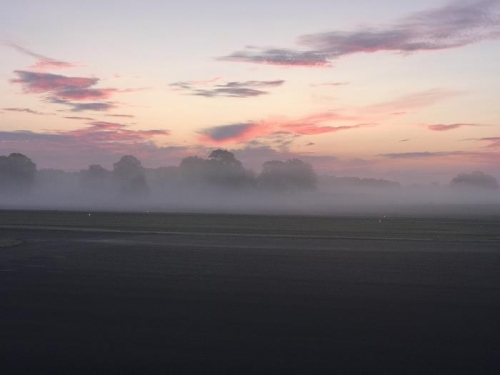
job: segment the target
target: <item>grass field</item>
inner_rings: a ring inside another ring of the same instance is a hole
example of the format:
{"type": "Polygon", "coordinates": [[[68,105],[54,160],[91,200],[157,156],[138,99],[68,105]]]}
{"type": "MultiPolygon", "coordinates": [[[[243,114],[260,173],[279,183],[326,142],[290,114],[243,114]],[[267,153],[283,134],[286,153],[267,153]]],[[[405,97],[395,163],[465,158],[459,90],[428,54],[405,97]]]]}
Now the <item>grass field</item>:
{"type": "Polygon", "coordinates": [[[341,217],[116,213],[0,211],[0,374],[48,373],[199,373],[228,374],[259,373],[317,373],[338,374],[371,373],[420,374],[500,373],[500,218],[492,216],[470,220],[447,218],[341,217]]]}
{"type": "Polygon", "coordinates": [[[443,240],[500,240],[500,216],[476,217],[471,219],[447,217],[435,218],[388,217],[384,215],[380,216],[356,217],[262,215],[196,214],[132,213],[49,211],[0,211],[0,227],[10,227],[14,226],[77,229],[93,229],[142,232],[196,233],[218,235],[234,234],[241,235],[291,236],[295,237],[360,238],[443,240]]]}

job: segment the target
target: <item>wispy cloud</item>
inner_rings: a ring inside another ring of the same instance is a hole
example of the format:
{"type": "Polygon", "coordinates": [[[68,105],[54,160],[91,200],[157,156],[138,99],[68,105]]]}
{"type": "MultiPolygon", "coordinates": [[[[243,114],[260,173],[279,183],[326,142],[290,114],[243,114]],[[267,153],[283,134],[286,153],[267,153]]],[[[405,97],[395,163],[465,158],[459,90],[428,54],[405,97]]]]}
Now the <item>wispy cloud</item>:
{"type": "Polygon", "coordinates": [[[116,108],[115,104],[111,102],[97,102],[77,103],[69,101],[55,97],[48,97],[47,102],[64,105],[68,106],[72,112],[94,111],[99,112],[105,112],[116,108]]]}
{"type": "Polygon", "coordinates": [[[214,77],[214,78],[202,80],[179,81],[170,84],[169,86],[174,88],[176,90],[190,90],[194,88],[195,87],[202,86],[206,86],[210,85],[215,84],[215,82],[221,81],[223,79],[220,77],[214,77]]]}
{"type": "Polygon", "coordinates": [[[220,85],[217,85],[217,87],[230,88],[254,87],[263,88],[268,88],[277,87],[282,85],[286,82],[283,80],[261,81],[252,80],[250,81],[245,81],[241,82],[235,81],[228,82],[224,84],[220,85]]]}
{"type": "Polygon", "coordinates": [[[487,40],[496,40],[500,38],[500,0],[455,0],[441,7],[425,11],[414,13],[389,25],[377,25],[359,28],[351,31],[335,31],[305,35],[298,38],[298,44],[304,47],[303,49],[273,48],[266,48],[248,47],[244,50],[219,58],[218,60],[288,66],[317,67],[324,67],[331,66],[332,61],[344,56],[361,53],[372,53],[384,51],[403,53],[412,53],[420,51],[432,51],[463,47],[475,43],[487,40]]]}
{"type": "Polygon", "coordinates": [[[487,148],[499,148],[500,150],[500,137],[486,137],[482,138],[474,138],[469,140],[473,140],[482,142],[487,143],[486,149],[487,148]]]}
{"type": "Polygon", "coordinates": [[[66,116],[63,118],[68,119],[77,120],[90,121],[94,121],[94,119],[89,117],[73,116],[66,116]]]}
{"type": "Polygon", "coordinates": [[[36,115],[49,115],[51,114],[37,111],[27,108],[24,108],[12,107],[10,108],[3,108],[4,111],[14,112],[21,113],[26,113],[36,115]]]}
{"type": "Polygon", "coordinates": [[[464,94],[464,92],[460,91],[438,88],[426,90],[403,95],[395,99],[379,103],[365,107],[366,110],[372,113],[377,112],[389,113],[396,115],[407,114],[409,111],[416,110],[427,107],[448,99],[464,94]]]}
{"type": "Polygon", "coordinates": [[[209,80],[205,81],[182,81],[173,83],[169,86],[185,91],[190,95],[208,97],[224,97],[243,98],[254,97],[269,94],[265,90],[283,85],[285,82],[284,80],[264,81],[232,81],[221,84],[212,84],[220,80],[209,80]],[[210,86],[207,88],[200,88],[201,86],[205,87],[210,86]]]}
{"type": "Polygon", "coordinates": [[[185,89],[191,89],[196,86],[204,86],[209,85],[222,80],[222,78],[220,77],[216,77],[210,79],[202,80],[180,81],[170,84],[170,86],[180,90],[185,89]]]}
{"type": "Polygon", "coordinates": [[[135,118],[135,116],[134,115],[126,114],[107,114],[104,116],[108,117],[125,118],[135,118]]]}
{"type": "Polygon", "coordinates": [[[323,82],[325,83],[310,84],[310,86],[315,87],[335,87],[349,85],[349,82],[323,82]]]}
{"type": "Polygon", "coordinates": [[[312,123],[310,124],[284,124],[282,128],[292,132],[296,134],[303,135],[313,135],[329,133],[334,133],[342,131],[350,130],[375,126],[375,124],[361,124],[341,126],[318,126],[318,124],[312,123]]]}
{"type": "Polygon", "coordinates": [[[77,64],[66,62],[67,61],[58,60],[36,53],[26,48],[15,43],[9,42],[4,42],[4,44],[25,55],[30,56],[38,60],[36,63],[30,67],[30,69],[41,70],[52,70],[73,68],[78,66],[77,64]]]}
{"type": "Polygon", "coordinates": [[[243,98],[254,97],[268,94],[266,91],[240,87],[236,87],[234,88],[218,88],[210,90],[196,90],[191,94],[197,96],[210,97],[208,98],[214,97],[218,97],[222,96],[226,97],[243,98]]]}
{"type": "Polygon", "coordinates": [[[426,159],[439,157],[460,156],[468,155],[472,154],[467,152],[461,151],[437,152],[429,152],[419,152],[397,153],[393,153],[381,154],[377,156],[392,159],[426,159]]]}
{"type": "Polygon", "coordinates": [[[471,127],[482,126],[478,124],[468,123],[456,123],[454,124],[433,124],[425,125],[429,130],[441,132],[449,131],[457,129],[464,127],[471,127]]]}
{"type": "Polygon", "coordinates": [[[235,52],[227,56],[217,58],[221,61],[242,62],[269,65],[300,67],[329,67],[331,66],[329,54],[318,51],[304,51],[282,48],[264,48],[248,47],[244,50],[235,52]]]}

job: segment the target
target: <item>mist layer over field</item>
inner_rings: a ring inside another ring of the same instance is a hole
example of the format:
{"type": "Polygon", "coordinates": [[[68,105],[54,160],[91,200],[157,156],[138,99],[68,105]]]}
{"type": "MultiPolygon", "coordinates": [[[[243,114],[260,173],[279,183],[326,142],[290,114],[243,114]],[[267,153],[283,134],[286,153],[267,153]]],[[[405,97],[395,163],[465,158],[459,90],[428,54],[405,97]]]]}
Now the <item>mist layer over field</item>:
{"type": "Polygon", "coordinates": [[[144,167],[138,159],[130,155],[122,157],[110,171],[99,165],[92,165],[78,172],[69,172],[58,170],[37,169],[36,164],[23,154],[12,154],[0,159],[0,209],[55,209],[59,210],[201,212],[241,213],[353,215],[373,214],[378,215],[500,215],[500,189],[495,177],[479,172],[465,173],[444,184],[402,186],[399,182],[377,179],[318,175],[310,165],[300,160],[270,161],[265,163],[260,174],[248,169],[227,150],[214,150],[208,158],[190,157],[183,159],[180,165],[153,169],[144,167]]]}
{"type": "Polygon", "coordinates": [[[361,215],[365,214],[388,215],[455,215],[466,216],[472,214],[485,214],[489,215],[500,214],[500,198],[492,194],[462,194],[446,190],[429,193],[403,189],[390,193],[371,192],[363,193],[324,193],[318,192],[287,194],[276,194],[253,192],[219,192],[208,189],[203,191],[196,189],[170,192],[154,191],[143,197],[130,197],[110,192],[97,194],[76,189],[42,189],[23,195],[2,196],[0,203],[3,209],[40,209],[109,211],[196,212],[306,214],[346,214],[361,215]]]}

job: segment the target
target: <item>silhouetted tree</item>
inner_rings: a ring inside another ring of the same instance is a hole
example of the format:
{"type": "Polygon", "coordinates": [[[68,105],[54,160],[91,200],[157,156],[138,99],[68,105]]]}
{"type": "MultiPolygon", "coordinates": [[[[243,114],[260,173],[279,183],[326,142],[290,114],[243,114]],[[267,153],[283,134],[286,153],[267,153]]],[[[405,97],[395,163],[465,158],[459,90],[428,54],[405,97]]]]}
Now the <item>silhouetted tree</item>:
{"type": "Polygon", "coordinates": [[[63,187],[68,188],[71,186],[76,188],[77,184],[74,182],[78,182],[77,175],[73,172],[67,172],[63,170],[57,169],[39,169],[36,174],[36,183],[37,187],[43,187],[52,189],[57,187],[58,189],[63,187]]]}
{"type": "Polygon", "coordinates": [[[120,187],[120,190],[125,193],[140,194],[148,192],[149,190],[147,183],[145,179],[144,170],[140,161],[135,157],[131,155],[124,155],[118,162],[114,164],[113,173],[112,171],[113,177],[120,187]]]}
{"type": "Polygon", "coordinates": [[[180,182],[180,168],[176,166],[170,166],[166,167],[161,167],[157,168],[145,169],[146,180],[151,186],[156,185],[154,186],[164,187],[168,186],[172,187],[180,182]]]}
{"type": "Polygon", "coordinates": [[[208,182],[224,187],[231,188],[239,188],[251,186],[255,183],[255,176],[253,172],[244,168],[242,164],[234,155],[234,154],[226,150],[218,149],[210,153],[207,165],[208,169],[207,178],[208,182]]]}
{"type": "Polygon", "coordinates": [[[135,194],[144,194],[149,192],[149,187],[147,183],[144,175],[138,175],[127,183],[128,184],[124,185],[122,191],[126,193],[135,194]]]}
{"type": "Polygon", "coordinates": [[[218,149],[210,153],[208,159],[204,159],[196,156],[183,159],[180,164],[179,171],[185,183],[196,185],[203,183],[225,188],[241,188],[255,185],[255,177],[253,172],[245,169],[240,161],[235,158],[234,154],[226,150],[218,149]]]}
{"type": "Polygon", "coordinates": [[[217,149],[217,150],[212,151],[209,156],[209,160],[221,166],[228,166],[238,168],[242,168],[242,163],[238,160],[235,158],[234,154],[226,150],[221,149],[217,149]]]}
{"type": "Polygon", "coordinates": [[[316,189],[317,177],[311,165],[298,159],[292,159],[285,161],[269,161],[264,163],[262,171],[259,177],[259,181],[262,187],[272,190],[283,191],[299,191],[312,190],[316,189]]]}
{"type": "Polygon", "coordinates": [[[184,182],[190,184],[194,184],[202,182],[206,180],[207,170],[207,160],[201,158],[197,156],[192,156],[183,158],[179,166],[179,173],[181,177],[184,182]]]}
{"type": "Polygon", "coordinates": [[[401,187],[400,183],[383,179],[364,178],[354,177],[322,176],[318,178],[318,183],[327,191],[344,192],[367,191],[383,191],[400,189],[401,187]]]}
{"type": "Polygon", "coordinates": [[[31,159],[24,155],[19,153],[13,153],[8,156],[0,156],[0,188],[3,190],[7,190],[15,192],[22,192],[31,188],[34,183],[37,170],[36,165],[31,159]]]}
{"type": "Polygon", "coordinates": [[[499,185],[496,179],[492,176],[479,171],[468,174],[460,174],[454,178],[453,178],[449,185],[454,188],[475,189],[479,188],[481,189],[494,190],[499,189],[499,185]]]}
{"type": "Polygon", "coordinates": [[[109,180],[111,176],[111,172],[99,165],[90,165],[87,170],[80,170],[79,177],[80,185],[85,188],[94,189],[104,189],[109,180]]]}

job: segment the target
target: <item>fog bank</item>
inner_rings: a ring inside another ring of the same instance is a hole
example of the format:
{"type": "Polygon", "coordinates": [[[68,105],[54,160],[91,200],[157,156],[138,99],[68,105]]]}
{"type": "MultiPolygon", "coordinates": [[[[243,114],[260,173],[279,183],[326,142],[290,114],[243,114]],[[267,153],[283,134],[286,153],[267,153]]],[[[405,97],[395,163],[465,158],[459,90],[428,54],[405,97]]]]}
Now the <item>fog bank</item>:
{"type": "Polygon", "coordinates": [[[310,165],[299,160],[273,161],[266,162],[259,174],[245,168],[229,151],[216,150],[206,159],[198,157],[185,158],[180,165],[153,169],[144,168],[138,159],[130,155],[122,157],[110,171],[96,164],[79,172],[39,169],[33,161],[20,153],[0,157],[0,209],[39,209],[56,210],[170,212],[332,215],[423,216],[449,216],[500,215],[500,190],[496,178],[480,172],[461,173],[447,184],[403,186],[396,181],[333,176],[318,176],[310,165]]]}

